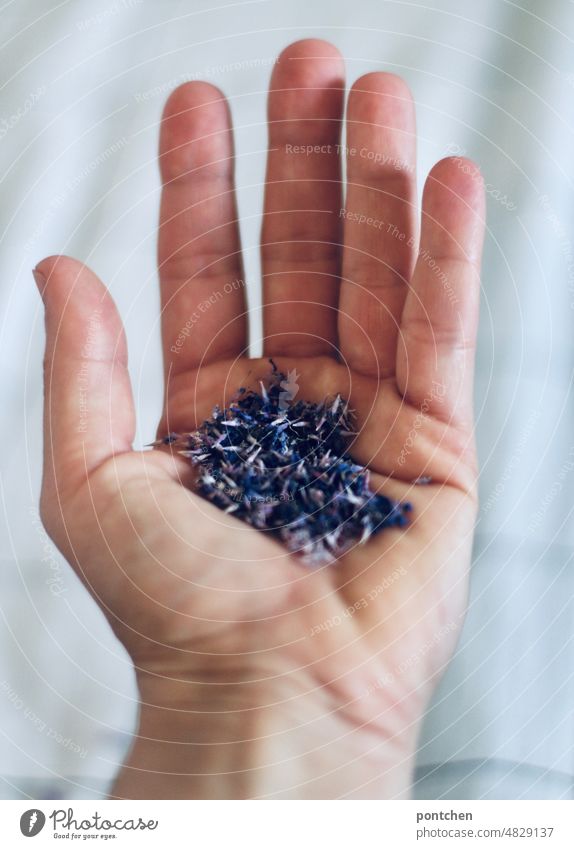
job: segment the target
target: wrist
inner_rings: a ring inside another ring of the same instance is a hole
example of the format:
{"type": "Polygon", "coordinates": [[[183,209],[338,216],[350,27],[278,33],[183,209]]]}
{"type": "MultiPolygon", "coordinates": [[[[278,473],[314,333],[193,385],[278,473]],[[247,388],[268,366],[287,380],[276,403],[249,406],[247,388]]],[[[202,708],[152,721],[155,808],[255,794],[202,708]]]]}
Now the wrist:
{"type": "Polygon", "coordinates": [[[224,678],[196,681],[139,677],[141,703],[138,727],[131,752],[113,787],[112,796],[123,798],[239,799],[244,798],[407,798],[411,788],[416,733],[413,729],[399,734],[385,734],[341,710],[326,691],[290,674],[265,679],[264,675],[228,674],[224,678]]]}

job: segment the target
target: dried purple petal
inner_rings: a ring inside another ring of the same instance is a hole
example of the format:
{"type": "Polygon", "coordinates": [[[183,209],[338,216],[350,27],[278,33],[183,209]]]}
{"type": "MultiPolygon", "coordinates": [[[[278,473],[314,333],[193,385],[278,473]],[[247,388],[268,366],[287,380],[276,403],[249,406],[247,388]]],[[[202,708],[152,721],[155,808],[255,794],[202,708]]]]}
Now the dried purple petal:
{"type": "Polygon", "coordinates": [[[260,381],[261,393],[242,387],[226,411],[215,406],[211,417],[194,432],[169,435],[153,444],[158,447],[168,446],[190,460],[201,471],[197,486],[199,494],[223,510],[232,513],[254,527],[277,536],[289,549],[313,564],[332,561],[354,544],[362,543],[385,528],[406,526],[411,506],[370,490],[368,470],[354,462],[346,452],[349,437],[354,436],[352,412],[340,395],[321,404],[286,400],[285,377],[271,360],[273,371],[266,386],[260,381]]]}

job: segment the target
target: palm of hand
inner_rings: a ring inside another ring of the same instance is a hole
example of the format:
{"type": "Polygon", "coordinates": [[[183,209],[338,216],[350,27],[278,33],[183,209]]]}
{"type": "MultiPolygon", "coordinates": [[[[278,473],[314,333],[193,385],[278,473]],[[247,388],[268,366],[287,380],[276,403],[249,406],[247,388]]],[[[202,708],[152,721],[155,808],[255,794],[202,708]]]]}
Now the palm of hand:
{"type": "MultiPolygon", "coordinates": [[[[48,331],[45,475],[41,510],[48,529],[71,562],[76,564],[142,673],[192,677],[221,668],[222,679],[240,669],[248,680],[288,678],[296,687],[331,694],[333,711],[346,704],[354,723],[379,723],[398,732],[418,722],[435,676],[451,653],[463,610],[475,510],[475,463],[472,439],[471,392],[479,258],[482,234],[482,188],[475,171],[451,159],[434,166],[425,188],[419,261],[414,265],[413,108],[404,84],[387,74],[368,75],[355,85],[348,107],[348,148],[377,150],[402,167],[373,170],[367,157],[349,153],[346,213],[341,217],[339,162],[335,152],[342,102],[341,62],[333,48],[320,42],[301,42],[286,50],[274,74],[269,110],[271,134],[263,241],[266,352],[283,371],[298,370],[301,397],[316,401],[340,392],[357,412],[358,434],[351,451],[388,495],[413,502],[413,522],[407,531],[389,530],[347,553],[335,566],[310,571],[270,539],[216,510],[188,491],[189,466],[164,452],[132,452],[133,418],[121,325],[109,296],[88,270],[68,258],[47,259],[38,268],[48,281],[45,292],[48,331]],[[80,364],[84,333],[94,313],[98,314],[97,354],[89,357],[91,404],[88,432],[78,435],[70,418],[70,384],[80,364]],[[322,146],[315,158],[286,151],[296,128],[300,143],[322,146]],[[367,218],[390,225],[382,229],[356,219],[364,209],[367,218]]],[[[246,313],[242,280],[232,179],[228,113],[220,95],[210,86],[189,83],[171,97],[163,121],[161,159],[164,188],[160,234],[160,268],[167,399],[159,433],[191,429],[241,386],[268,373],[268,361],[246,359],[246,313]]]]}
{"type": "MultiPolygon", "coordinates": [[[[370,468],[372,485],[400,501],[411,501],[414,509],[409,531],[387,530],[343,555],[335,565],[312,570],[275,549],[275,543],[230,518],[229,526],[234,542],[245,537],[247,568],[238,579],[235,556],[221,580],[225,586],[250,588],[258,579],[266,593],[248,613],[260,620],[272,616],[272,624],[259,620],[256,644],[286,646],[296,653],[303,668],[323,653],[335,657],[356,637],[363,647],[355,655],[362,668],[352,667],[358,678],[348,693],[378,689],[377,683],[395,681],[394,699],[411,701],[414,716],[432,687],[434,676],[451,654],[464,609],[466,582],[476,509],[474,447],[470,433],[430,416],[427,407],[440,408],[444,387],[437,382],[419,408],[408,403],[398,392],[394,378],[382,381],[349,372],[348,368],[327,357],[292,358],[274,357],[283,372],[297,371],[301,396],[315,401],[338,394],[350,400],[358,421],[358,434],[351,449],[354,459],[370,468]],[[273,562],[267,576],[252,574],[253,551],[273,562]],[[319,654],[305,644],[306,636],[324,635],[313,643],[319,654]],[[420,681],[424,685],[416,698],[413,691],[420,681]],[[417,667],[414,679],[410,672],[413,664],[417,667]],[[433,652],[427,656],[429,644],[433,644],[433,652]]],[[[158,433],[182,430],[198,425],[216,404],[225,407],[237,387],[247,385],[270,372],[267,359],[236,358],[184,373],[176,385],[158,433]]],[[[232,597],[223,606],[222,618],[235,622],[240,614],[232,597]]],[[[198,500],[198,509],[211,517],[211,507],[198,500]]],[[[224,520],[218,511],[212,517],[216,525],[224,520]]],[[[182,503],[182,526],[189,521],[182,503]]]]}

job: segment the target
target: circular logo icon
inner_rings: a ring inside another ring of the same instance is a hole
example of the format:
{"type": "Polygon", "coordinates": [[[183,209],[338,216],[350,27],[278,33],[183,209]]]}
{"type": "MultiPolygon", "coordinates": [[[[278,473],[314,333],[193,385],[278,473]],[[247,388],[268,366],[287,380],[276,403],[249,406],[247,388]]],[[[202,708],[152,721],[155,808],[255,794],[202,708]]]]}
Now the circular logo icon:
{"type": "Polygon", "coordinates": [[[37,836],[44,827],[46,819],[44,813],[38,809],[30,809],[22,814],[20,821],[20,828],[23,835],[29,837],[37,836]]]}

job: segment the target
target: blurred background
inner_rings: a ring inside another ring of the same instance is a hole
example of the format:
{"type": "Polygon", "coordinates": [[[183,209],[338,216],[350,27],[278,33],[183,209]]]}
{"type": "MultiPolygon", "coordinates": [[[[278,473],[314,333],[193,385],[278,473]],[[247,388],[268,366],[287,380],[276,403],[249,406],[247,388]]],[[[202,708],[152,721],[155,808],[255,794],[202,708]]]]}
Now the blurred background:
{"type": "Polygon", "coordinates": [[[0,798],[96,798],[105,794],[129,744],[138,706],[130,663],[99,611],[47,537],[38,516],[41,458],[43,312],[30,270],[45,255],[66,252],[89,264],[110,287],[128,331],[131,375],[138,409],[137,448],[153,439],[161,403],[159,300],[154,262],[160,186],[156,158],[159,116],[168,93],[186,79],[207,79],[221,88],[230,99],[236,132],[238,194],[250,304],[260,303],[258,245],[266,146],[266,88],[277,53],[292,40],[313,36],[330,40],[344,53],[349,81],[369,71],[388,70],[404,76],[413,90],[418,114],[420,183],[433,162],[448,154],[472,156],[479,164],[487,182],[488,218],[476,391],[477,436],[481,469],[481,501],[468,614],[459,647],[428,712],[419,749],[415,793],[418,798],[574,798],[574,397],[572,390],[574,359],[574,156],[574,7],[570,1],[430,0],[421,3],[386,0],[250,0],[241,3],[204,0],[11,0],[0,9],[0,383],[3,411],[0,422],[0,798]]]}

